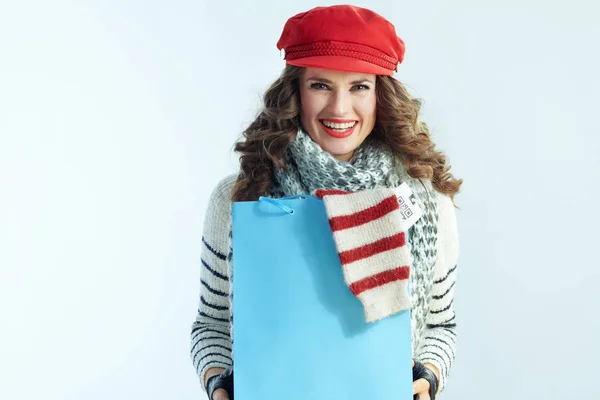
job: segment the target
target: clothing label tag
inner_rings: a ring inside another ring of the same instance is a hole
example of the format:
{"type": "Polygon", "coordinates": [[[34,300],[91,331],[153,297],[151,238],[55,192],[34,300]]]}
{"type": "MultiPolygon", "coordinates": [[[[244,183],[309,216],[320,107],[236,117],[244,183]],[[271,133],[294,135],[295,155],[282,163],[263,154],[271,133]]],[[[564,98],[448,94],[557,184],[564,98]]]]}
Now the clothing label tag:
{"type": "Polygon", "coordinates": [[[405,229],[407,230],[424,214],[418,205],[415,196],[407,183],[402,183],[395,191],[397,197],[400,205],[400,211],[405,224],[405,229]]]}

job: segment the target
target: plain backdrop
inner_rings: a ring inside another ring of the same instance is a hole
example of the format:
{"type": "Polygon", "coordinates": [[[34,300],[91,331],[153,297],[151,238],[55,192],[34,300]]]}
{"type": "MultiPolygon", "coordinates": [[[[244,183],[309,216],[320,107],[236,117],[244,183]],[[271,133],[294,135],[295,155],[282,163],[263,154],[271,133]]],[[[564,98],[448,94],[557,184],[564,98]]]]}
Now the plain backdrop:
{"type": "MultiPolygon", "coordinates": [[[[258,112],[262,94],[285,66],[275,46],[287,17],[325,3],[260,1],[20,1],[0,1],[0,398],[53,400],[204,399],[189,356],[189,332],[198,304],[202,224],[209,194],[217,181],[238,168],[231,146],[258,112]]],[[[443,399],[556,399],[597,397],[600,352],[598,231],[600,183],[599,75],[600,6],[592,0],[389,1],[355,2],[374,10],[391,20],[406,43],[406,57],[395,77],[407,85],[414,96],[423,99],[422,118],[429,123],[434,142],[446,153],[454,174],[465,182],[456,198],[461,247],[456,303],[460,334],[458,353],[443,399]]]]}

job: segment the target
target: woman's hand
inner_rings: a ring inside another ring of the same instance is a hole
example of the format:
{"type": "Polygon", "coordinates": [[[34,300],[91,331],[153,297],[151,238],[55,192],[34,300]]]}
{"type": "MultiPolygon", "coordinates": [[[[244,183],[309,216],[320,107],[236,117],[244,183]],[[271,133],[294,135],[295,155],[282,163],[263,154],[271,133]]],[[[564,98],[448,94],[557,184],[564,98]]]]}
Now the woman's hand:
{"type": "Polygon", "coordinates": [[[217,375],[218,370],[212,369],[206,374],[211,376],[207,378],[206,385],[206,390],[210,400],[233,400],[234,396],[233,379],[233,367],[230,366],[217,375]]]}
{"type": "MultiPolygon", "coordinates": [[[[413,383],[413,392],[415,400],[433,400],[430,395],[431,386],[428,380],[424,378],[418,378],[413,383]]],[[[437,378],[437,382],[439,382],[440,374],[437,368],[433,365],[429,363],[424,363],[424,367],[431,371],[435,376],[437,378]]],[[[414,359],[412,363],[414,369],[415,364],[414,359]]],[[[435,398],[435,392],[434,394],[435,398]]]]}
{"type": "Polygon", "coordinates": [[[413,393],[416,397],[414,398],[417,400],[431,400],[429,393],[430,385],[428,381],[424,379],[420,379],[414,382],[413,383],[413,393]]]}
{"type": "Polygon", "coordinates": [[[218,389],[213,393],[212,400],[230,400],[227,394],[227,392],[223,389],[218,389]]]}

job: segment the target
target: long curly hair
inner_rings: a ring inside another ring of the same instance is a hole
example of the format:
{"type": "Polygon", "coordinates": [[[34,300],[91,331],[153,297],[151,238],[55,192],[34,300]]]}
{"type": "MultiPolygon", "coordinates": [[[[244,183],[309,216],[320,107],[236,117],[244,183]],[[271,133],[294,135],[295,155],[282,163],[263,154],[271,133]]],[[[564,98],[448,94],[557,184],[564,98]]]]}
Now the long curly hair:
{"type": "MultiPolygon", "coordinates": [[[[275,173],[279,168],[285,168],[284,155],[287,148],[294,139],[300,125],[301,100],[299,87],[301,75],[304,68],[290,65],[285,67],[281,75],[268,89],[264,95],[262,109],[256,118],[243,133],[244,140],[236,142],[234,149],[240,156],[240,171],[233,189],[232,201],[250,201],[266,195],[274,183],[275,173]]],[[[462,179],[456,179],[449,171],[450,167],[444,154],[436,149],[431,139],[426,123],[419,120],[419,113],[422,103],[420,99],[413,98],[402,83],[390,76],[377,76],[375,85],[377,110],[375,126],[371,134],[388,145],[412,178],[430,180],[437,191],[449,195],[453,202],[455,194],[460,190],[462,179]]]]}

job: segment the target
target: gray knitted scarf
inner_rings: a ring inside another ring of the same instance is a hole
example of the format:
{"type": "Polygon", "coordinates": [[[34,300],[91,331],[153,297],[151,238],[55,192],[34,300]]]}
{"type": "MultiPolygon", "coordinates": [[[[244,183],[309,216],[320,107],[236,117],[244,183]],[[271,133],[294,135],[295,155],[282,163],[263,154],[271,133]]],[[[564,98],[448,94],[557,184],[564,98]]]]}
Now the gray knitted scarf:
{"type": "Polygon", "coordinates": [[[351,162],[339,161],[313,141],[310,136],[300,129],[295,140],[291,143],[285,157],[286,171],[277,173],[275,190],[279,189],[281,193],[286,196],[298,194],[311,194],[317,189],[333,189],[349,191],[357,191],[373,189],[379,186],[392,188],[397,186],[401,183],[400,178],[395,169],[394,156],[390,149],[381,142],[375,139],[367,138],[357,150],[351,162]]]}
{"type": "Polygon", "coordinates": [[[407,244],[411,252],[412,260],[410,284],[412,308],[412,323],[413,349],[417,348],[420,335],[425,326],[425,316],[428,311],[429,298],[433,281],[434,266],[437,255],[437,226],[438,216],[436,204],[436,193],[429,182],[421,182],[409,176],[401,163],[397,161],[390,148],[379,140],[369,137],[359,146],[350,162],[340,161],[324,150],[300,128],[297,137],[290,145],[285,155],[286,169],[277,173],[275,177],[275,184],[271,192],[272,197],[281,197],[302,194],[311,194],[317,189],[333,189],[349,191],[369,190],[378,187],[394,188],[404,182],[408,184],[424,214],[407,232],[407,244]]]}

